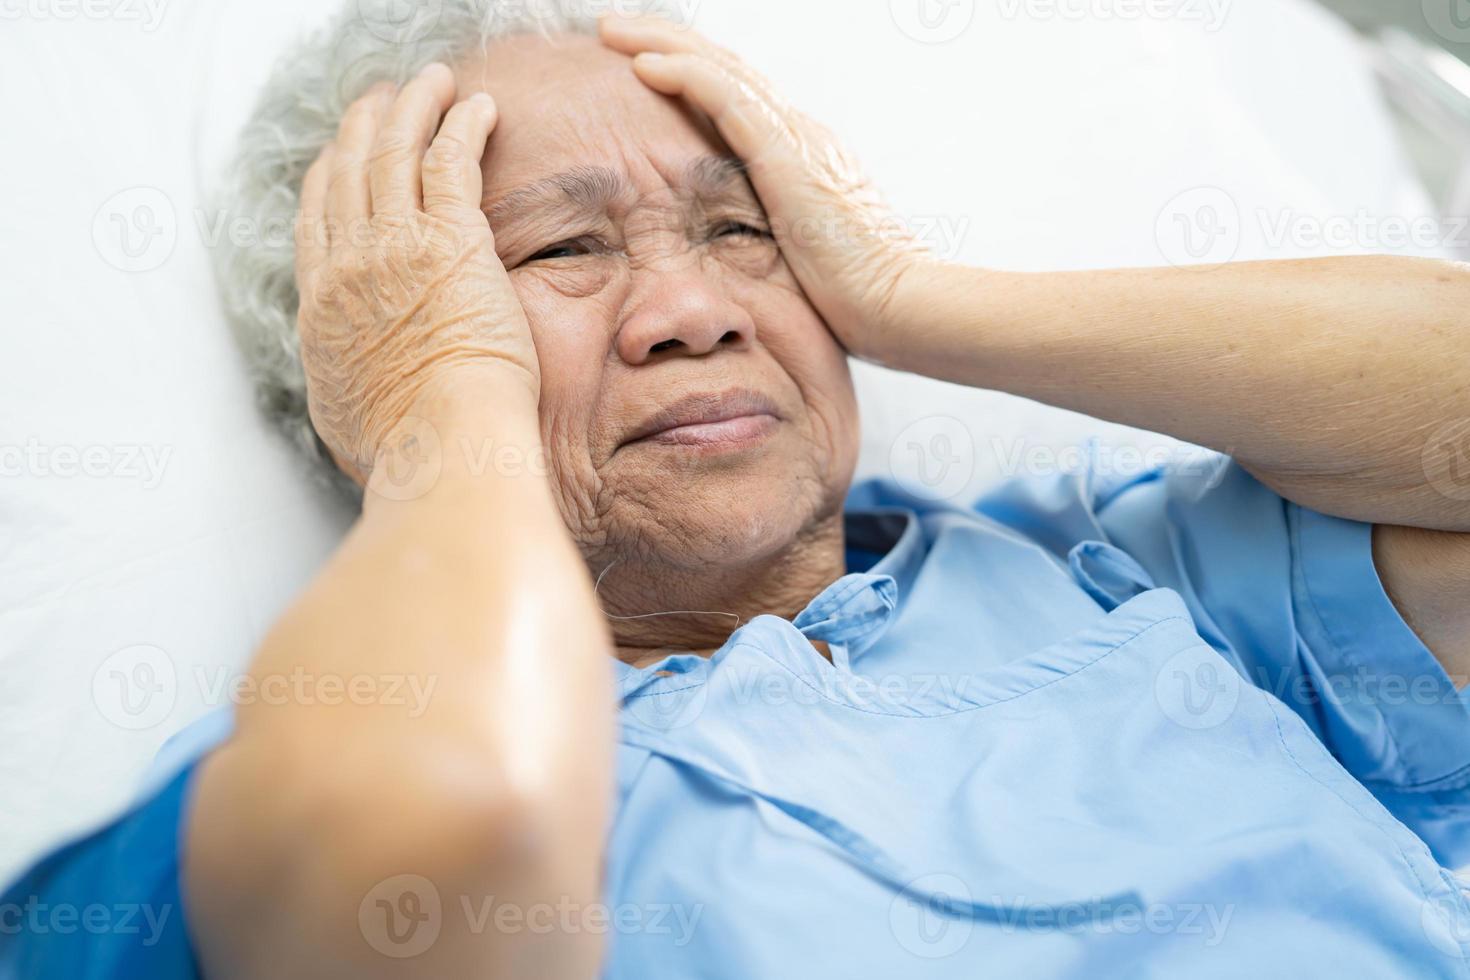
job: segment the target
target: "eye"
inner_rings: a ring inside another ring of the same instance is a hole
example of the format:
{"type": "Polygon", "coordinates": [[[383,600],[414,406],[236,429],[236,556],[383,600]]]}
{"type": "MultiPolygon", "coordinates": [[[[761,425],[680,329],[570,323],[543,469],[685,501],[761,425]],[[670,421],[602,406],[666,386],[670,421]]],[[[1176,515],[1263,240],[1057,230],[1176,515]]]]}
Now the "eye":
{"type": "Polygon", "coordinates": [[[729,220],[716,225],[711,233],[711,238],[722,238],[734,236],[764,239],[769,239],[773,237],[770,231],[744,222],[729,220]]]}
{"type": "Polygon", "coordinates": [[[601,247],[601,243],[590,237],[584,236],[578,238],[566,240],[547,247],[535,253],[524,260],[522,264],[539,261],[553,260],[580,256],[589,254],[601,247]]]}

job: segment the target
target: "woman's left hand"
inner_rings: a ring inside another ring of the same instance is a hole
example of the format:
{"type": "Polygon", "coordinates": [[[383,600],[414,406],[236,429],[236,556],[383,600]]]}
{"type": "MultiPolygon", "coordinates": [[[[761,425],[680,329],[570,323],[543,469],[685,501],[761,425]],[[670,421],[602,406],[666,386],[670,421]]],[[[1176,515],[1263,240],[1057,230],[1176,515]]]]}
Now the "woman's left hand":
{"type": "Polygon", "coordinates": [[[693,32],[658,17],[608,17],[601,21],[601,39],[607,46],[634,57],[634,72],[650,88],[665,95],[681,97],[709,117],[731,150],[745,163],[751,182],[765,209],[778,245],[803,289],[843,347],[856,356],[877,358],[883,336],[898,331],[895,297],[901,278],[928,253],[884,202],[854,160],[828,130],[793,109],[772,92],[770,84],[734,55],[693,32]]]}

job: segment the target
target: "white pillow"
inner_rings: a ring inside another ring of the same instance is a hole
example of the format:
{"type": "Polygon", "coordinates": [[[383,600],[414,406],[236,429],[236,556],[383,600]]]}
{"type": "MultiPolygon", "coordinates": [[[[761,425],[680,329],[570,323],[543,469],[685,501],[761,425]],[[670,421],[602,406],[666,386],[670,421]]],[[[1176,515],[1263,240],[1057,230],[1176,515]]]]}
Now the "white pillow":
{"type": "MultiPolygon", "coordinates": [[[[10,205],[0,243],[0,306],[6,325],[0,371],[0,797],[0,877],[123,804],[161,741],[213,705],[270,624],[340,538],[352,515],[304,479],[300,462],[262,424],[216,304],[207,247],[224,230],[200,203],[282,42],[336,4],[292,0],[116,5],[110,19],[89,19],[69,4],[35,8],[0,35],[0,121],[13,138],[0,166],[10,205]]],[[[1331,251],[1297,243],[1274,248],[1255,215],[1430,215],[1428,202],[1405,164],[1350,35],[1304,0],[1230,5],[1218,28],[1185,15],[1213,5],[1185,0],[1174,18],[1071,20],[1061,14],[1087,5],[946,0],[947,21],[918,20],[918,0],[842,5],[753,0],[703,0],[694,24],[749,57],[798,104],[845,136],[898,206],[954,258],[1024,269],[1158,264],[1181,257],[1173,213],[1200,218],[1199,203],[1237,209],[1237,233],[1222,240],[1240,259],[1331,251]]],[[[859,368],[866,432],[862,473],[896,475],[923,491],[968,496],[1005,470],[1035,472],[1049,457],[1097,432],[1153,448],[1168,444],[1015,399],[859,368]],[[960,462],[936,482],[931,464],[942,457],[960,462]]]]}

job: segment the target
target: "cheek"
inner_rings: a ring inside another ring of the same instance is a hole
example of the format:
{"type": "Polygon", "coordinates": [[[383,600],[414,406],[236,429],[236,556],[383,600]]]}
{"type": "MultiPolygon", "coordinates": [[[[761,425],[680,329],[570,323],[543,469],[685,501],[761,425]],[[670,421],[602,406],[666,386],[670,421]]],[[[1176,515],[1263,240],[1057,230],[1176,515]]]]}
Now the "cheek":
{"type": "Polygon", "coordinates": [[[603,288],[567,291],[565,277],[527,270],[511,272],[511,280],[530,326],[542,374],[543,410],[549,403],[558,409],[570,402],[582,403],[589,412],[600,384],[610,345],[612,320],[615,315],[615,306],[603,288]]]}
{"type": "Polygon", "coordinates": [[[802,388],[817,438],[821,439],[830,453],[829,478],[845,487],[856,467],[861,438],[858,408],[847,353],[833,340],[823,321],[815,320],[815,329],[805,342],[798,339],[791,357],[793,374],[799,371],[798,386],[802,388]]]}
{"type": "Polygon", "coordinates": [[[797,291],[794,277],[785,264],[775,243],[767,239],[736,235],[710,243],[705,252],[709,267],[718,269],[721,274],[763,287],[797,291]]]}
{"type": "Polygon", "coordinates": [[[597,520],[601,488],[592,460],[592,441],[597,420],[596,410],[604,383],[613,310],[605,297],[570,297],[535,272],[512,272],[511,278],[531,329],[542,377],[539,417],[553,482],[561,500],[568,526],[585,531],[597,520]]]}
{"type": "Polygon", "coordinates": [[[806,408],[813,437],[831,456],[835,476],[854,468],[860,436],[855,393],[846,353],[793,281],[783,282],[778,275],[769,280],[751,285],[740,299],[755,319],[760,342],[795,385],[806,408]]]}

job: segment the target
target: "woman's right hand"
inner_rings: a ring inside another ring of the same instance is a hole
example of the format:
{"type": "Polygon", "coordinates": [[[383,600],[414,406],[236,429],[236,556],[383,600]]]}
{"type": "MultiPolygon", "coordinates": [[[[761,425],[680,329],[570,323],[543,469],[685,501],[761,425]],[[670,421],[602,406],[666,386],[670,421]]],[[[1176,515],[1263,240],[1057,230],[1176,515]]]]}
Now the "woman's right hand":
{"type": "Polygon", "coordinates": [[[540,386],[539,366],[527,320],[495,248],[494,237],[481,207],[481,159],[497,118],[495,102],[483,92],[457,103],[454,75],[446,65],[430,64],[399,90],[384,82],[353,103],[344,116],[336,140],[325,147],[304,178],[297,238],[298,326],[312,424],[341,467],[361,482],[368,481],[389,433],[424,400],[460,379],[492,377],[495,384],[512,384],[534,413],[540,386]]]}

